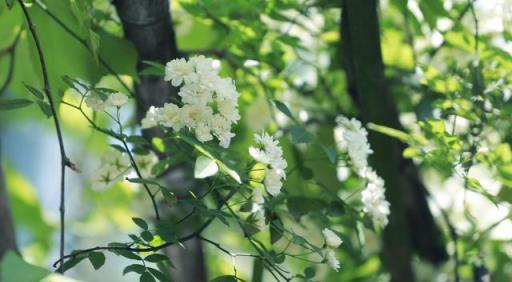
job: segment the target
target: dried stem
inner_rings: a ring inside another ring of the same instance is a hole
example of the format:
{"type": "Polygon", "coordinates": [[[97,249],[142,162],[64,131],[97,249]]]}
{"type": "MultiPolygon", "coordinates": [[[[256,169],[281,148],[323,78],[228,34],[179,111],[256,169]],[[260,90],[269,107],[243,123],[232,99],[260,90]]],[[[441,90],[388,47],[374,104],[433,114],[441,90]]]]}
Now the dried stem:
{"type": "MultiPolygon", "coordinates": [[[[63,139],[60,125],[52,96],[49,78],[45,60],[43,55],[43,51],[36,30],[29,13],[24,5],[22,0],[18,0],[28,25],[31,34],[35,43],[41,67],[44,85],[44,92],[48,100],[55,126],[59,145],[61,160],[61,170],[60,193],[60,205],[59,209],[60,213],[60,260],[62,261],[64,254],[64,246],[65,224],[64,220],[65,218],[65,167],[68,166],[72,168],[73,166],[67,157],[65,151],[63,139]]],[[[63,265],[61,262],[59,272],[63,273],[64,269],[63,265]]]]}

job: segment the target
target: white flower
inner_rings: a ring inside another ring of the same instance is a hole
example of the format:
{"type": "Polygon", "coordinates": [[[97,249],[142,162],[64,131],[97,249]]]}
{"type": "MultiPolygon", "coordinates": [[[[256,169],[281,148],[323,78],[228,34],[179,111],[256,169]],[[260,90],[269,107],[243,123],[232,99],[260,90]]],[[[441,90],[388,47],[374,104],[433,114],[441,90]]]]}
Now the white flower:
{"type": "Polygon", "coordinates": [[[225,118],[230,121],[230,122],[235,123],[239,120],[240,120],[240,115],[237,108],[237,104],[236,100],[223,100],[217,102],[217,106],[220,114],[225,118]]]}
{"type": "Polygon", "coordinates": [[[152,105],[146,113],[146,115],[141,121],[141,127],[144,129],[151,128],[157,126],[157,124],[159,120],[159,111],[160,109],[153,106],[152,105]]]}
{"type": "Polygon", "coordinates": [[[150,153],[146,155],[136,155],[135,157],[135,161],[143,178],[147,178],[153,176],[152,171],[153,166],[158,162],[158,158],[155,153],[154,153],[150,151],[150,153]]]}
{"type": "Polygon", "coordinates": [[[129,156],[115,149],[109,149],[111,150],[107,151],[103,158],[103,163],[114,167],[118,170],[121,171],[125,170],[131,166],[129,165],[131,165],[129,156]]]}
{"type": "Polygon", "coordinates": [[[199,124],[195,129],[195,134],[197,139],[201,142],[205,142],[209,141],[213,139],[213,137],[210,132],[210,128],[205,124],[199,124]]]}
{"type": "Polygon", "coordinates": [[[129,171],[131,165],[129,157],[125,154],[118,151],[114,149],[111,149],[105,153],[102,159],[102,164],[100,168],[95,172],[92,178],[92,182],[93,188],[98,189],[102,189],[106,188],[123,179],[123,178],[129,171]]]}
{"type": "Polygon", "coordinates": [[[339,236],[331,230],[327,228],[326,228],[322,230],[322,231],[326,244],[329,248],[338,248],[342,243],[343,242],[339,236]]]}
{"type": "Polygon", "coordinates": [[[261,190],[257,188],[254,188],[252,194],[252,202],[256,205],[254,206],[262,207],[260,206],[264,204],[264,199],[263,194],[261,190]]]}
{"type": "Polygon", "coordinates": [[[365,169],[368,165],[368,155],[373,153],[368,142],[367,137],[367,131],[362,127],[361,122],[353,118],[349,120],[349,119],[343,116],[337,116],[336,121],[341,129],[341,133],[344,141],[346,142],[348,153],[357,172],[359,173],[365,169]]]}
{"type": "Polygon", "coordinates": [[[266,229],[266,224],[265,213],[263,209],[260,209],[254,213],[255,224],[260,231],[262,231],[266,229]]]}
{"type": "Polygon", "coordinates": [[[174,59],[166,64],[165,69],[165,74],[164,81],[171,81],[171,84],[176,87],[180,85],[184,80],[186,78],[190,75],[194,73],[194,65],[188,62],[184,59],[174,59]]]}
{"type": "Polygon", "coordinates": [[[368,183],[366,188],[362,191],[361,196],[361,200],[364,206],[364,211],[370,214],[376,222],[379,225],[383,227],[387,225],[388,221],[388,217],[390,213],[390,204],[385,197],[384,180],[376,175],[374,172],[369,173],[371,178],[368,178],[368,183]]]}
{"type": "Polygon", "coordinates": [[[97,95],[93,94],[91,94],[87,96],[85,100],[86,105],[95,111],[100,111],[104,110],[106,106],[104,101],[97,95]]]}
{"type": "Polygon", "coordinates": [[[235,136],[236,135],[230,132],[231,128],[231,123],[226,119],[220,115],[216,113],[211,119],[209,124],[211,129],[213,133],[219,140],[219,145],[225,148],[229,147],[230,142],[231,138],[235,136]]]}
{"type": "Polygon", "coordinates": [[[267,169],[264,180],[264,184],[269,194],[273,196],[275,196],[279,194],[281,190],[282,186],[281,176],[280,172],[274,169],[267,169]]]}
{"type": "Polygon", "coordinates": [[[282,181],[286,178],[285,170],[287,166],[287,162],[283,157],[283,152],[279,144],[280,143],[267,133],[263,132],[261,135],[255,134],[255,142],[262,148],[258,148],[251,146],[249,149],[249,155],[257,161],[268,166],[265,173],[264,184],[268,193],[274,196],[280,193],[280,191],[283,185],[282,181]]]}
{"type": "Polygon", "coordinates": [[[107,106],[120,107],[124,105],[128,102],[128,97],[125,95],[119,92],[117,92],[108,96],[108,98],[105,103],[107,106]]]}
{"type": "Polygon", "coordinates": [[[158,120],[163,126],[168,127],[172,127],[174,130],[179,131],[183,126],[182,120],[181,118],[180,109],[177,105],[170,103],[166,103],[158,112],[156,120],[158,120]]]}
{"type": "Polygon", "coordinates": [[[180,118],[184,125],[190,128],[194,128],[199,125],[211,119],[213,113],[212,109],[208,107],[204,107],[196,105],[184,105],[180,111],[180,118]]]}
{"type": "Polygon", "coordinates": [[[218,69],[214,68],[214,64],[212,59],[204,57],[205,56],[201,55],[199,56],[195,56],[190,58],[189,62],[195,67],[195,70],[198,74],[203,75],[216,74],[218,73],[218,69]]]}
{"type": "Polygon", "coordinates": [[[340,264],[337,258],[336,257],[335,252],[332,250],[328,250],[326,254],[326,256],[327,264],[337,272],[338,272],[339,268],[340,268],[340,264]]]}
{"type": "Polygon", "coordinates": [[[215,94],[216,92],[217,97],[220,101],[227,100],[237,100],[239,96],[239,94],[236,90],[236,88],[234,82],[231,78],[221,78],[216,81],[214,88],[215,94]]]}

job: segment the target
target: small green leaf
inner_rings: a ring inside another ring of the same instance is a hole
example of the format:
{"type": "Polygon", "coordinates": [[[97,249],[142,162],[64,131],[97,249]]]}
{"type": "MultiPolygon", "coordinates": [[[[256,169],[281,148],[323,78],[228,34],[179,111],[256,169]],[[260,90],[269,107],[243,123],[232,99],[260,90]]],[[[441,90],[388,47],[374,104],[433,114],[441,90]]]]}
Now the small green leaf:
{"type": "Polygon", "coordinates": [[[140,237],[141,235],[141,238],[147,242],[151,242],[153,239],[153,234],[150,232],[146,230],[142,232],[141,231],[140,237]]]}
{"type": "Polygon", "coordinates": [[[282,238],[283,234],[283,224],[280,218],[277,217],[271,221],[270,230],[270,238],[271,244],[273,244],[280,240],[282,238]]]}
{"type": "Polygon", "coordinates": [[[38,99],[43,100],[44,98],[44,94],[39,90],[38,89],[31,86],[27,84],[23,83],[24,85],[29,91],[32,94],[38,99]]]}
{"type": "Polygon", "coordinates": [[[304,274],[306,278],[313,278],[315,275],[315,270],[312,266],[308,267],[304,270],[304,274]]]}
{"type": "Polygon", "coordinates": [[[299,126],[293,126],[290,130],[291,135],[293,144],[310,143],[314,141],[314,136],[305,130],[303,127],[299,126]]]}
{"type": "Polygon", "coordinates": [[[6,4],[9,9],[11,9],[13,7],[15,0],[6,0],[6,4]]]}
{"type": "Polygon", "coordinates": [[[196,160],[194,172],[194,177],[199,179],[204,178],[206,178],[215,175],[218,171],[219,170],[218,166],[215,161],[211,159],[201,155],[196,160]]]}
{"type": "Polygon", "coordinates": [[[32,104],[34,102],[33,101],[26,99],[0,99],[0,110],[11,110],[20,108],[28,106],[32,104]]]}
{"type": "Polygon", "coordinates": [[[165,282],[170,280],[169,276],[165,273],[159,270],[154,268],[148,267],[149,272],[156,278],[160,281],[165,282]]]}
{"type": "Polygon", "coordinates": [[[290,119],[295,120],[289,108],[283,102],[276,100],[274,100],[275,105],[278,109],[281,112],[290,118],[290,119]]]}
{"type": "Polygon", "coordinates": [[[336,153],[336,152],[334,148],[325,146],[326,145],[321,144],[322,149],[331,163],[334,164],[336,163],[336,158],[337,160],[336,153]]]}
{"type": "Polygon", "coordinates": [[[145,220],[142,219],[137,217],[133,217],[132,220],[133,222],[141,228],[145,230],[148,230],[148,225],[145,220]]]}
{"type": "Polygon", "coordinates": [[[399,130],[385,126],[369,123],[368,128],[372,130],[383,134],[394,138],[398,139],[403,142],[407,142],[411,139],[410,138],[409,134],[399,130]]]}
{"type": "Polygon", "coordinates": [[[144,258],[145,261],[155,263],[163,261],[168,261],[168,257],[162,254],[156,253],[154,254],[149,255],[144,258]]]}
{"type": "Polygon", "coordinates": [[[131,264],[124,268],[123,272],[123,276],[124,275],[130,272],[134,272],[140,274],[144,273],[146,269],[147,268],[142,265],[134,264],[131,264]]]}
{"type": "Polygon", "coordinates": [[[126,138],[126,141],[130,143],[142,145],[148,144],[147,140],[143,137],[138,135],[131,135],[126,138]]]}
{"type": "Polygon", "coordinates": [[[41,100],[38,100],[36,101],[39,107],[46,117],[49,118],[53,115],[52,112],[51,107],[48,103],[41,100]]]}
{"type": "Polygon", "coordinates": [[[171,192],[164,189],[161,189],[162,195],[163,195],[166,202],[169,206],[174,206],[177,201],[177,198],[174,193],[171,192]]]}
{"type": "Polygon", "coordinates": [[[140,277],[140,282],[156,282],[156,281],[152,275],[148,272],[144,272],[140,277]]]}
{"type": "Polygon", "coordinates": [[[101,252],[90,252],[88,256],[89,260],[94,268],[96,270],[97,270],[103,266],[105,262],[105,255],[101,252]]]}

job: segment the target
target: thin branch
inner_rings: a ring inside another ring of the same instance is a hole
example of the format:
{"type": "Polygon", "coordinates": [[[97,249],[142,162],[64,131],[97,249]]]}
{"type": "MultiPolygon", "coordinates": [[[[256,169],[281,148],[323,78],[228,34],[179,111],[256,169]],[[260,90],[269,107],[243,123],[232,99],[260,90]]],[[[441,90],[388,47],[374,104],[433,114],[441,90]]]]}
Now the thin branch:
{"type": "Polygon", "coordinates": [[[8,55],[9,57],[9,65],[6,78],[4,82],[0,88],[0,95],[4,93],[12,80],[14,72],[16,47],[19,41],[19,39],[23,29],[20,29],[17,34],[13,42],[10,46],[5,49],[0,51],[0,57],[4,55],[8,55]]]}
{"type": "MultiPolygon", "coordinates": [[[[119,109],[117,109],[118,118],[116,120],[118,124],[120,132],[119,131],[120,136],[119,141],[121,141],[129,157],[133,167],[137,175],[140,179],[143,179],[143,177],[134,158],[132,153],[130,151],[124,137],[122,124],[121,123],[119,119],[119,109]]],[[[151,192],[147,184],[148,183],[143,183],[143,187],[144,187],[151,200],[155,212],[156,218],[156,220],[160,220],[160,217],[157,204],[155,199],[155,195],[151,192]]]]}
{"type": "MultiPolygon", "coordinates": [[[[59,262],[62,267],[64,260],[74,258],[79,255],[95,251],[100,251],[105,250],[109,251],[120,250],[125,250],[139,253],[144,252],[157,251],[167,247],[172,246],[178,243],[182,243],[189,240],[200,236],[203,231],[212,223],[215,218],[212,217],[201,225],[197,230],[186,236],[182,237],[175,241],[169,241],[156,246],[146,247],[143,248],[127,246],[128,247],[106,246],[99,246],[82,250],[66,255],[62,257],[58,260],[53,263],[53,267],[56,267],[59,262]]],[[[230,192],[218,206],[217,210],[219,210],[239,191],[239,187],[230,191],[230,192]]]]}
{"type": "MultiPolygon", "coordinates": [[[[55,15],[46,7],[43,6],[38,0],[34,2],[54,21],[77,41],[82,45],[90,52],[92,53],[92,51],[87,43],[87,41],[82,38],[55,15]]],[[[98,54],[98,61],[109,73],[113,75],[118,82],[123,86],[130,95],[130,96],[135,97],[135,94],[130,88],[120,77],[102,56],[98,54]]]]}
{"type": "MultiPolygon", "coordinates": [[[[50,83],[42,48],[36,30],[29,13],[22,0],[17,0],[22,10],[35,43],[39,59],[44,83],[44,92],[48,100],[55,126],[59,145],[61,160],[61,170],[60,193],[60,205],[59,209],[60,213],[60,260],[62,260],[64,256],[64,246],[65,224],[64,220],[65,218],[65,167],[68,166],[73,169],[74,165],[69,160],[66,155],[64,145],[61,129],[51,91],[50,83]]],[[[63,273],[64,269],[64,266],[61,262],[59,272],[63,273]]]]}

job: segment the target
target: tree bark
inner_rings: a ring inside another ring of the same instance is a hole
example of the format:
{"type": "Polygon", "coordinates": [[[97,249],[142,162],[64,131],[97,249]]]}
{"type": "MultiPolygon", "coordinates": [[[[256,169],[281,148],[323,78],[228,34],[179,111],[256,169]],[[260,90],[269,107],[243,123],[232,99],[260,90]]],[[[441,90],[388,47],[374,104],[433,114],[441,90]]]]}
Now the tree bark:
{"type": "MultiPolygon", "coordinates": [[[[5,178],[2,167],[0,162],[0,230],[0,260],[8,250],[12,250],[18,253],[17,249],[13,222],[9,203],[8,194],[5,178]]],[[[0,160],[1,162],[1,144],[0,146],[0,160]]]]}
{"type": "MultiPolygon", "coordinates": [[[[428,206],[426,199],[426,191],[412,162],[402,158],[403,145],[396,140],[378,133],[369,132],[369,140],[374,151],[371,161],[375,169],[384,179],[386,183],[386,196],[391,205],[391,213],[388,224],[383,233],[383,256],[385,265],[392,276],[392,281],[414,281],[415,279],[411,264],[414,251],[431,262],[438,263],[447,259],[447,255],[444,246],[442,233],[435,223],[428,206]]],[[[365,122],[371,122],[395,128],[401,128],[396,107],[392,97],[388,91],[384,73],[384,66],[381,52],[379,24],[377,10],[377,0],[344,0],[342,5],[341,32],[341,42],[342,61],[347,78],[347,88],[359,110],[361,119],[365,122]]]]}
{"type": "MultiPolygon", "coordinates": [[[[175,35],[171,19],[169,0],[115,0],[114,4],[122,23],[125,37],[133,43],[138,54],[138,71],[142,70],[144,65],[141,61],[154,61],[163,64],[179,56],[175,35]]],[[[204,258],[201,241],[195,237],[183,244],[185,248],[177,246],[171,247],[165,251],[170,257],[176,267],[170,270],[172,281],[189,282],[196,282],[207,281],[204,258]]],[[[169,102],[171,97],[176,96],[176,89],[170,86],[170,83],[164,81],[161,76],[142,76],[135,86],[137,106],[137,114],[138,120],[142,119],[150,106],[163,106],[164,103],[169,102]]],[[[192,187],[192,185],[183,185],[190,181],[186,179],[187,174],[183,172],[184,168],[180,167],[170,172],[164,177],[169,187],[192,187]]],[[[150,141],[155,136],[160,135],[156,129],[142,131],[143,135],[150,141]]],[[[182,191],[176,191],[177,196],[182,191]]],[[[186,230],[181,230],[186,233],[186,230]]]]}

